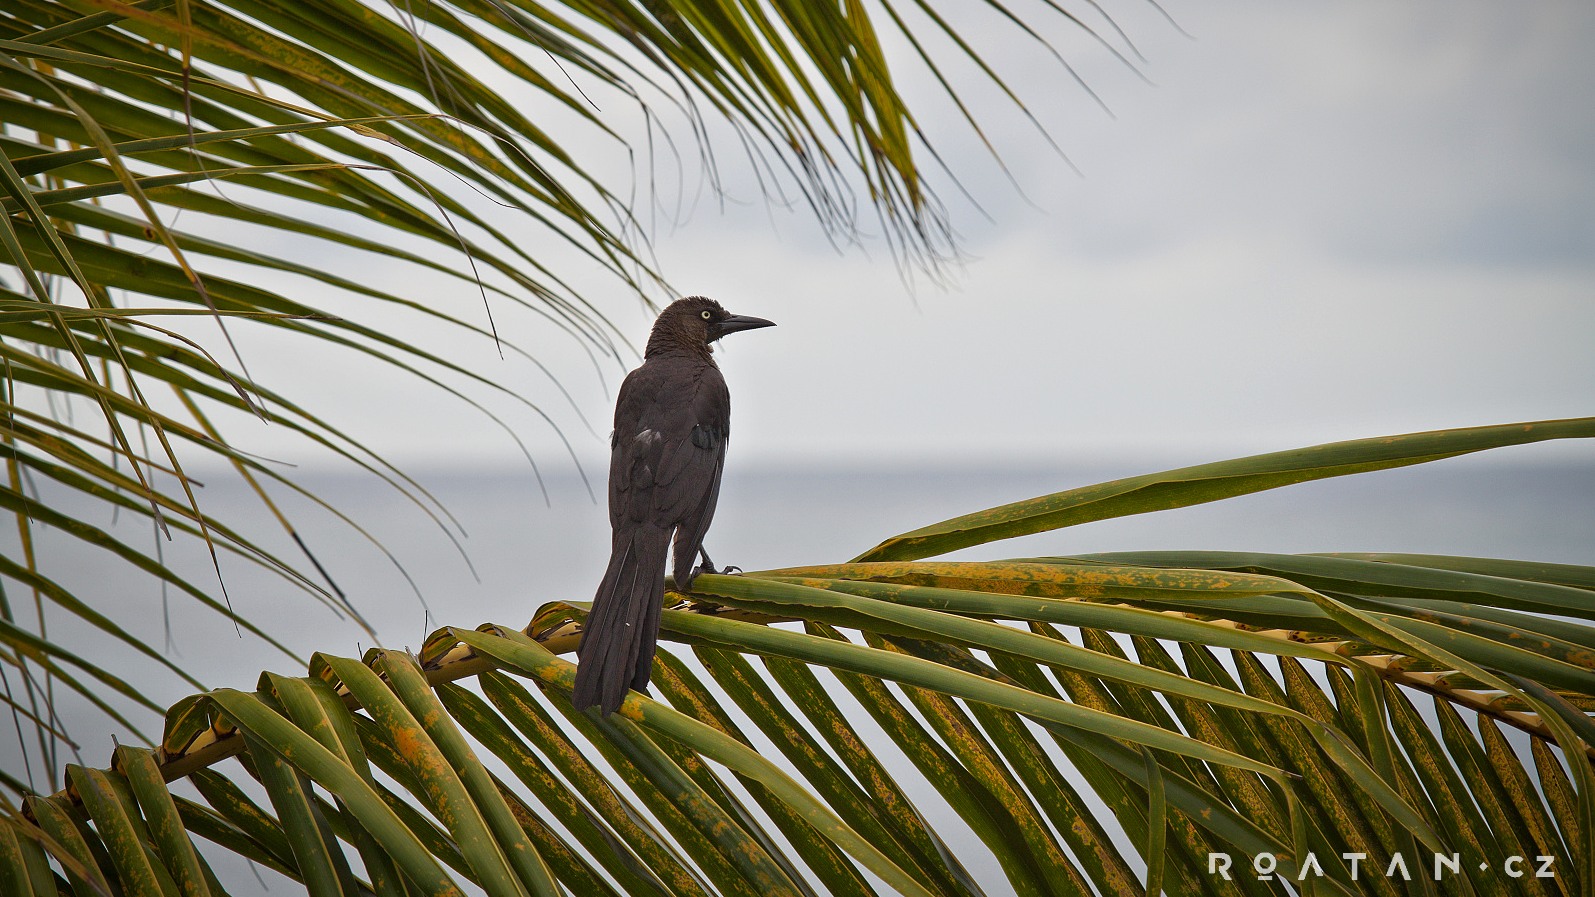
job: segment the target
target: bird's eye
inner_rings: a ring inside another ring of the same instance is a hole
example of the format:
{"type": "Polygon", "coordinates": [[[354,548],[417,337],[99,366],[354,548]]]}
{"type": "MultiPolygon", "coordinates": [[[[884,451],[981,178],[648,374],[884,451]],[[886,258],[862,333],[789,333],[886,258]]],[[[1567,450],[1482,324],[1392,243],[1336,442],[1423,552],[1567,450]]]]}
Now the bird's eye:
{"type": "Polygon", "coordinates": [[[712,319],[712,314],[710,310],[705,310],[701,313],[701,317],[706,320],[712,319]]]}

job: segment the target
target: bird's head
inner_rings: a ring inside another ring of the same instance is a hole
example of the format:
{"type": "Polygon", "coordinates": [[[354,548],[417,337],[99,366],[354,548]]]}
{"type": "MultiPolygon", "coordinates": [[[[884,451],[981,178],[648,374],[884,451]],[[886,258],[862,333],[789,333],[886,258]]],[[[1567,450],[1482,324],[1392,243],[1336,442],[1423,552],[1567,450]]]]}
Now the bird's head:
{"type": "Polygon", "coordinates": [[[649,342],[646,354],[651,355],[671,347],[705,351],[715,341],[728,334],[744,330],[774,326],[774,322],[762,318],[730,314],[715,300],[700,296],[692,296],[675,301],[664,309],[655,323],[649,342]]]}

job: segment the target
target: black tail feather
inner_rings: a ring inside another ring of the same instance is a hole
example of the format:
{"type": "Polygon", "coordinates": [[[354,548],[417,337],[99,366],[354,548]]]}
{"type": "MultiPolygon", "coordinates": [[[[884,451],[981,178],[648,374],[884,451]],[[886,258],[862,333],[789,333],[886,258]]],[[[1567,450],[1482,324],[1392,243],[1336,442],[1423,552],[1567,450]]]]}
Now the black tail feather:
{"type": "Polygon", "coordinates": [[[650,677],[664,587],[663,575],[670,538],[669,530],[638,525],[624,542],[613,545],[612,555],[583,630],[573,702],[578,711],[597,704],[605,716],[620,707],[628,687],[644,690],[650,677]]]}

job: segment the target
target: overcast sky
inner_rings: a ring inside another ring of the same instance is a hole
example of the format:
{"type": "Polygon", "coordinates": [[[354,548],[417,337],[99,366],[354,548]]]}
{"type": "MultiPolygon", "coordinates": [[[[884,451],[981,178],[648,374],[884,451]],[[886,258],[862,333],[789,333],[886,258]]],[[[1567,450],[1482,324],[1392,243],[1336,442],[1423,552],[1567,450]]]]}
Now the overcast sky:
{"type": "MultiPolygon", "coordinates": [[[[884,464],[931,458],[982,461],[1133,454],[1193,461],[1360,436],[1595,413],[1595,52],[1595,8],[1587,3],[1169,3],[1183,34],[1146,5],[1109,4],[1143,55],[1142,78],[1053,18],[1051,35],[1110,110],[1107,115],[1051,58],[984,15],[966,35],[994,58],[1074,163],[1079,175],[985,87],[968,88],[1024,194],[1019,194],[964,127],[933,103],[921,122],[992,221],[943,188],[970,257],[944,289],[922,280],[910,290],[879,239],[861,249],[832,250],[803,209],[769,211],[730,146],[719,153],[732,203],[700,202],[683,224],[654,234],[662,271],[681,292],[712,295],[734,311],[775,319],[780,327],[734,337],[720,361],[733,388],[738,464],[781,464],[797,459],[884,464]]],[[[378,369],[324,381],[325,369],[271,353],[287,378],[301,377],[318,410],[345,421],[395,459],[412,464],[515,464],[516,446],[477,414],[378,369]]],[[[581,352],[549,328],[500,309],[500,327],[559,372],[574,401],[568,404],[536,371],[472,342],[461,357],[545,406],[586,458],[601,466],[612,400],[581,352]],[[572,404],[593,420],[593,435],[575,419],[572,404]]],[[[573,281],[642,345],[651,318],[610,279],[578,274],[573,281]]],[[[570,469],[549,429],[529,414],[510,411],[511,424],[554,469],[570,469]]],[[[233,434],[269,456],[305,457],[287,434],[244,429],[233,434]]],[[[589,164],[622,172],[631,165],[616,146],[594,144],[589,164]]],[[[932,96],[928,80],[904,69],[910,96],[932,96]]]]}

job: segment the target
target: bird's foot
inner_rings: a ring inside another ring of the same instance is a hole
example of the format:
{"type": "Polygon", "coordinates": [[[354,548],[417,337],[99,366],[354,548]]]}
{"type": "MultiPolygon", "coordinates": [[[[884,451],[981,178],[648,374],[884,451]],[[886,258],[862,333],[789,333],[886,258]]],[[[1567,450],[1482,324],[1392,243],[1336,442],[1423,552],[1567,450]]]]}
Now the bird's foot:
{"type": "Polygon", "coordinates": [[[701,563],[690,572],[688,582],[683,585],[684,590],[690,591],[692,582],[701,574],[729,575],[736,573],[743,573],[742,568],[730,565],[717,569],[713,564],[707,553],[700,548],[699,552],[701,563]]]}
{"type": "Polygon", "coordinates": [[[704,564],[697,567],[692,571],[691,575],[693,579],[703,574],[728,575],[732,575],[739,574],[743,572],[742,568],[729,565],[723,568],[717,569],[710,565],[704,564]]]}

